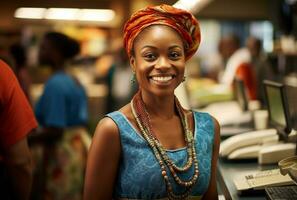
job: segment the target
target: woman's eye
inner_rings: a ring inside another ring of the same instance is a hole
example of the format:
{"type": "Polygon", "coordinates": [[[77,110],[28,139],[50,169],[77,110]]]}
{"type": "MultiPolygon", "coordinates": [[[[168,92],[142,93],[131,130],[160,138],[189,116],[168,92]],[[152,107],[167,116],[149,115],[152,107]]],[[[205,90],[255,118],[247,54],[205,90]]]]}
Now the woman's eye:
{"type": "Polygon", "coordinates": [[[152,61],[156,59],[156,56],[152,53],[148,53],[144,55],[145,60],[152,61]]]}
{"type": "Polygon", "coordinates": [[[181,54],[178,52],[171,52],[170,51],[169,56],[171,59],[176,59],[180,58],[181,54]]]}

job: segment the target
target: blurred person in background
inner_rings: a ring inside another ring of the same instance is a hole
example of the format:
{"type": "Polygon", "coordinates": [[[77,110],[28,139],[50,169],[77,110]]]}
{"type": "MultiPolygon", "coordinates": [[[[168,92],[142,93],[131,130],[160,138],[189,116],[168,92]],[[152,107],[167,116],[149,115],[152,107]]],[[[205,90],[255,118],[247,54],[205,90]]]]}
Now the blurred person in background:
{"type": "Polygon", "coordinates": [[[233,81],[233,77],[229,78],[232,81],[228,80],[224,80],[228,78],[226,78],[226,73],[232,68],[233,68],[237,67],[239,62],[243,62],[241,60],[237,59],[235,60],[239,60],[234,64],[232,63],[232,59],[234,60],[234,58],[231,57],[233,56],[233,57],[237,54],[239,54],[237,57],[240,57],[239,50],[240,50],[240,41],[237,35],[230,33],[230,34],[223,36],[220,41],[218,45],[218,50],[220,54],[222,59],[223,67],[222,71],[219,73],[219,77],[218,80],[223,83],[228,82],[228,83],[233,81]],[[237,66],[230,66],[230,63],[232,64],[237,66]]]}
{"type": "Polygon", "coordinates": [[[111,112],[120,108],[129,102],[131,98],[135,93],[137,90],[137,83],[130,80],[133,78],[133,74],[130,68],[130,64],[124,48],[122,48],[117,51],[115,56],[114,58],[114,62],[110,68],[107,75],[108,92],[107,103],[107,112],[111,112]]]}
{"type": "Polygon", "coordinates": [[[220,83],[230,86],[232,85],[236,77],[243,80],[249,99],[252,100],[257,98],[257,93],[256,76],[252,64],[251,55],[249,50],[245,47],[240,47],[239,39],[235,34],[231,34],[226,36],[222,39],[223,43],[220,51],[224,61],[226,61],[225,69],[219,79],[220,83]]]}
{"type": "Polygon", "coordinates": [[[150,6],[140,10],[133,14],[124,27],[124,46],[130,60],[130,64],[140,88],[129,103],[117,111],[110,113],[98,123],[92,142],[88,156],[84,194],[84,200],[127,199],[209,199],[213,200],[218,199],[216,183],[216,174],[219,145],[219,124],[210,114],[184,109],[173,92],[184,79],[186,62],[190,59],[197,50],[200,43],[200,29],[197,19],[189,12],[165,4],[158,6],[150,6]]]}
{"type": "Polygon", "coordinates": [[[67,200],[65,199],[77,200],[82,198],[83,178],[87,148],[86,139],[89,137],[86,130],[86,126],[88,118],[87,103],[87,97],[84,89],[77,79],[68,73],[66,68],[69,63],[80,51],[79,43],[75,40],[61,33],[55,32],[47,32],[44,36],[41,42],[39,53],[39,60],[41,65],[48,65],[52,69],[53,75],[45,82],[44,90],[40,98],[36,104],[35,111],[36,116],[41,128],[40,133],[34,136],[42,138],[43,145],[44,149],[41,168],[40,170],[44,172],[44,183],[42,191],[42,199],[67,200]]]}
{"type": "Polygon", "coordinates": [[[222,37],[218,45],[218,49],[221,55],[222,55],[222,59],[225,66],[227,64],[228,60],[240,47],[240,41],[237,35],[230,33],[231,34],[222,37]]]}
{"type": "Polygon", "coordinates": [[[272,69],[270,64],[267,59],[267,55],[265,55],[262,49],[262,44],[261,40],[253,36],[250,36],[246,41],[246,46],[250,53],[251,57],[251,63],[253,67],[254,71],[256,75],[257,91],[257,99],[261,101],[261,103],[264,103],[264,91],[263,80],[267,79],[268,80],[274,80],[275,76],[272,69]]]}
{"type": "Polygon", "coordinates": [[[204,70],[203,68],[203,73],[202,75],[206,77],[214,80],[217,82],[221,81],[223,73],[224,73],[228,59],[240,48],[240,42],[238,37],[234,34],[230,34],[230,35],[223,36],[219,41],[217,47],[217,52],[210,54],[206,61],[206,66],[204,70]]]}
{"type": "Polygon", "coordinates": [[[27,138],[30,132],[37,127],[37,123],[33,113],[32,109],[21,88],[16,77],[13,72],[7,64],[0,60],[0,136],[0,199],[7,200],[17,199],[21,200],[25,200],[29,199],[32,182],[32,160],[30,151],[27,142],[27,138]]]}
{"type": "Polygon", "coordinates": [[[13,60],[11,57],[9,50],[9,46],[8,44],[4,44],[0,43],[0,59],[6,63],[7,63],[8,66],[14,70],[13,68],[13,64],[15,64],[11,61],[13,60]]]}
{"type": "Polygon", "coordinates": [[[30,75],[28,71],[27,64],[26,65],[27,60],[25,48],[20,44],[18,43],[14,43],[16,44],[11,45],[9,49],[10,54],[13,59],[14,67],[13,66],[16,75],[19,81],[20,85],[29,101],[30,102],[31,102],[30,91],[31,79],[30,75]]]}

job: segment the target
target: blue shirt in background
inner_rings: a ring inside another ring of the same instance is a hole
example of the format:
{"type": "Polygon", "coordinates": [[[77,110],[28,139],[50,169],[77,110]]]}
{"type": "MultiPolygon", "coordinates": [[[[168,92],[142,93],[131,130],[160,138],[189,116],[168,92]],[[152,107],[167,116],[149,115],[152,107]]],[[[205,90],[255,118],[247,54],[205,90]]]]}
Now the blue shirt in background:
{"type": "Polygon", "coordinates": [[[87,97],[84,88],[73,78],[69,75],[64,72],[58,72],[51,77],[45,84],[44,91],[37,103],[35,107],[35,113],[38,121],[41,126],[46,127],[52,127],[65,128],[67,127],[85,125],[88,119],[87,102],[87,97]]]}

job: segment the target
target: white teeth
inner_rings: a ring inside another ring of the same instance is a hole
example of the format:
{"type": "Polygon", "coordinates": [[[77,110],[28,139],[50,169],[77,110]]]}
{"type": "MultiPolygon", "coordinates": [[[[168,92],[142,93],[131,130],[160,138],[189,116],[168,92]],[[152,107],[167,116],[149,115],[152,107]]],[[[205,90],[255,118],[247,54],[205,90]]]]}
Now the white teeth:
{"type": "Polygon", "coordinates": [[[155,81],[163,82],[166,82],[172,79],[172,76],[168,76],[158,77],[156,76],[151,78],[155,81]]]}

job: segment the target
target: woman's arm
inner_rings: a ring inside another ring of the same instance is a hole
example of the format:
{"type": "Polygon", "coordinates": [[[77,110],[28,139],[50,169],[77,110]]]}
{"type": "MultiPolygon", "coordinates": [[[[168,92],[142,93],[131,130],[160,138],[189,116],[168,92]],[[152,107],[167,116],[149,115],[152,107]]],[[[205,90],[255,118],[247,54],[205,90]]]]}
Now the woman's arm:
{"type": "Polygon", "coordinates": [[[42,145],[53,144],[61,139],[63,135],[64,130],[65,129],[61,128],[50,127],[42,128],[41,127],[36,129],[28,136],[28,142],[31,147],[35,145],[42,145]]]}
{"type": "Polygon", "coordinates": [[[219,152],[220,136],[220,126],[216,119],[214,118],[213,118],[215,129],[214,143],[212,159],[211,164],[211,178],[208,189],[204,196],[203,195],[203,199],[208,200],[216,200],[218,199],[217,186],[216,178],[217,164],[218,156],[219,152]]]}
{"type": "Polygon", "coordinates": [[[25,137],[16,143],[12,145],[6,150],[5,150],[3,154],[4,160],[8,174],[10,179],[9,180],[12,185],[13,189],[13,194],[15,199],[22,199],[26,200],[29,199],[31,189],[32,181],[32,160],[30,151],[27,142],[27,138],[25,137]]]}
{"type": "Polygon", "coordinates": [[[108,200],[112,199],[112,195],[119,162],[121,149],[120,144],[120,140],[119,131],[115,123],[109,118],[105,118],[100,121],[96,129],[88,155],[87,165],[86,170],[83,200],[95,200],[104,199],[108,200]]]}

